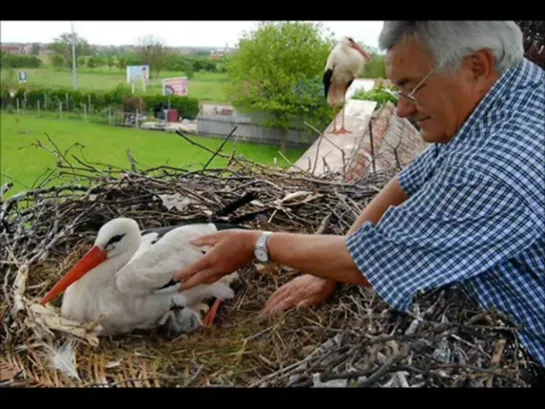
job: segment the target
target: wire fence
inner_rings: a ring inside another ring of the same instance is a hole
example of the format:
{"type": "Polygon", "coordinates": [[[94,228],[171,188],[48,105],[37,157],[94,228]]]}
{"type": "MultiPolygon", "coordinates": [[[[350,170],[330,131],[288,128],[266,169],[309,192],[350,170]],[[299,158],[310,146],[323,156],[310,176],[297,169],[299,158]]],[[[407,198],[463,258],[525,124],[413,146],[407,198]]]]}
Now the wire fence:
{"type": "Polygon", "coordinates": [[[100,109],[89,109],[86,103],[80,108],[73,107],[71,110],[66,110],[64,104],[59,102],[57,110],[47,109],[43,109],[38,101],[36,107],[31,107],[18,99],[15,103],[2,106],[2,113],[12,114],[22,116],[49,119],[64,120],[74,120],[81,121],[85,123],[115,126],[140,127],[144,121],[159,121],[152,112],[140,111],[136,110],[132,112],[128,112],[111,105],[106,108],[100,109]]]}

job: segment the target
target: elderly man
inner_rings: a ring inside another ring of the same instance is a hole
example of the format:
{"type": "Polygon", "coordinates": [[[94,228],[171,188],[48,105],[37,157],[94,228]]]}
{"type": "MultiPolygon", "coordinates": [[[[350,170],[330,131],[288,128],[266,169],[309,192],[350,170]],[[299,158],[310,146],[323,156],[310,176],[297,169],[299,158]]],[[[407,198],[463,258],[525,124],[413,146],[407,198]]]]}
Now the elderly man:
{"type": "Polygon", "coordinates": [[[386,65],[388,77],[399,89],[397,115],[417,120],[424,140],[431,143],[430,147],[386,186],[361,214],[346,236],[275,233],[256,231],[226,231],[198,240],[196,244],[214,246],[208,255],[179,274],[185,288],[204,282],[214,281],[257,258],[260,262],[273,261],[307,273],[279,289],[268,301],[265,310],[271,312],[303,304],[314,305],[324,301],[333,292],[336,282],[369,286],[394,309],[408,312],[416,292],[456,284],[485,308],[496,308],[513,317],[521,325],[520,341],[541,367],[545,365],[545,72],[523,57],[522,34],[514,22],[480,21],[400,21],[385,23],[380,39],[381,48],[387,50],[386,65]]]}

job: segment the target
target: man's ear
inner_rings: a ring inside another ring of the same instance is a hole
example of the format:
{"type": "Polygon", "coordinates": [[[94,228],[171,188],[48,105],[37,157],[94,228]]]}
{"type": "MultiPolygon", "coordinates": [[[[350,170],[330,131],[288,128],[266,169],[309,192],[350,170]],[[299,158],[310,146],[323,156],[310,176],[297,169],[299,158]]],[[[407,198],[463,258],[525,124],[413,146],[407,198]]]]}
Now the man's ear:
{"type": "Polygon", "coordinates": [[[469,61],[470,65],[470,69],[474,80],[478,82],[485,83],[489,83],[491,79],[495,79],[497,75],[496,70],[496,59],[494,54],[491,50],[487,49],[479,50],[470,56],[469,61]]]}
{"type": "Polygon", "coordinates": [[[482,49],[465,58],[462,64],[463,75],[467,81],[473,84],[479,93],[484,95],[499,77],[496,71],[496,59],[494,53],[488,49],[482,49]]]}

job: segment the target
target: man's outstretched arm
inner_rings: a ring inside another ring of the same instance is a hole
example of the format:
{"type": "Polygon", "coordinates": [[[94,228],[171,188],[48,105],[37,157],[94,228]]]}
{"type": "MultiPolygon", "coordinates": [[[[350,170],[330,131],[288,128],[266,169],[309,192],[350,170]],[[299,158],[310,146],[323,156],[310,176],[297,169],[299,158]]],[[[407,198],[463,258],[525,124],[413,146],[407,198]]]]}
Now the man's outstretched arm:
{"type": "Polygon", "coordinates": [[[270,238],[268,244],[271,260],[279,264],[288,266],[299,271],[335,281],[366,286],[367,282],[350,255],[346,243],[346,237],[334,235],[314,235],[290,233],[274,233],[270,238]]]}

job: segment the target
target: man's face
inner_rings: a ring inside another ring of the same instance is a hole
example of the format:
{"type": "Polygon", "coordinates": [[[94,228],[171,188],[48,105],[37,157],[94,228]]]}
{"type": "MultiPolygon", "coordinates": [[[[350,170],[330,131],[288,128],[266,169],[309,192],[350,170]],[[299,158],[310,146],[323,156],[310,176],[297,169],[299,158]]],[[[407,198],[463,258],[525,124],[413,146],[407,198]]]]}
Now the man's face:
{"type": "Polygon", "coordinates": [[[416,100],[416,104],[403,96],[399,98],[397,112],[400,117],[410,117],[418,122],[422,138],[428,143],[447,143],[461,127],[490,86],[491,73],[486,68],[486,55],[482,54],[476,57],[470,57],[464,61],[461,68],[455,74],[435,73],[433,61],[427,50],[413,40],[406,40],[390,49],[386,57],[386,69],[388,77],[398,88],[405,95],[411,94],[416,100]]]}

